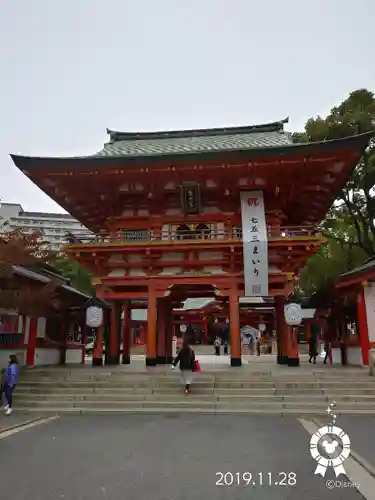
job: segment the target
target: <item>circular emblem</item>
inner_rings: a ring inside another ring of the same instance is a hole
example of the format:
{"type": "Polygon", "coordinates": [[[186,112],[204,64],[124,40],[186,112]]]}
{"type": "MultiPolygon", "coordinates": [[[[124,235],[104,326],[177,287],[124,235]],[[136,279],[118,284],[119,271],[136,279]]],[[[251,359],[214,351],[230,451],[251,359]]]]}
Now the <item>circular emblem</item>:
{"type": "Polygon", "coordinates": [[[289,326],[297,326],[301,324],[303,318],[301,306],[299,304],[295,303],[290,303],[292,304],[287,304],[284,309],[284,313],[286,322],[289,326]]]}
{"type": "Polygon", "coordinates": [[[180,326],[180,330],[182,333],[186,333],[187,329],[187,326],[185,324],[181,324],[180,326]]]}
{"type": "Polygon", "coordinates": [[[336,477],[337,477],[341,474],[346,474],[343,464],[345,460],[349,457],[351,444],[349,436],[339,427],[332,425],[327,425],[317,430],[315,434],[313,434],[310,440],[310,453],[313,459],[318,462],[315,473],[324,476],[328,467],[333,467],[336,477]]]}
{"type": "Polygon", "coordinates": [[[103,310],[100,308],[96,306],[90,306],[86,311],[86,325],[92,328],[97,328],[102,325],[103,319],[103,310]]]}

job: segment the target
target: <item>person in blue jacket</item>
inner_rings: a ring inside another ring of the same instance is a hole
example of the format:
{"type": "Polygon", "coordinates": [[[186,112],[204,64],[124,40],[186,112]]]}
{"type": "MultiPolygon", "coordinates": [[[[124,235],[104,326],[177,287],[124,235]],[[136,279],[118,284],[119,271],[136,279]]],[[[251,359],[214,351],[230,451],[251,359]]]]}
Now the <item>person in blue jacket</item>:
{"type": "Polygon", "coordinates": [[[18,361],[16,355],[10,355],[8,365],[5,370],[3,391],[5,395],[7,401],[7,405],[5,407],[5,414],[8,416],[12,414],[13,393],[15,389],[18,382],[19,370],[18,361]]]}

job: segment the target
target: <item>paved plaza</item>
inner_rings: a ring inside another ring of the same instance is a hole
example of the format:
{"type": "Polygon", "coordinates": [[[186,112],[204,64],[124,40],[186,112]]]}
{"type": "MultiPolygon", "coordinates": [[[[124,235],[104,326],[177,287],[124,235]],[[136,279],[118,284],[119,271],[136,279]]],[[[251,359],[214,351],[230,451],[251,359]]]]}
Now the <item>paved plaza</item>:
{"type": "MultiPolygon", "coordinates": [[[[0,472],[0,497],[15,500],[104,500],[204,500],[212,498],[238,500],[252,499],[307,500],[359,500],[364,497],[355,489],[347,487],[328,489],[325,481],[334,477],[330,470],[325,479],[313,475],[316,465],[309,453],[309,433],[295,417],[283,418],[270,416],[180,415],[167,416],[156,414],[146,415],[63,417],[5,436],[0,432],[0,454],[2,458],[0,472]],[[272,483],[283,481],[282,473],[289,474],[289,482],[293,483],[295,473],[296,485],[285,486],[267,485],[270,476],[272,483]],[[227,474],[226,481],[241,482],[230,486],[217,486],[216,482],[222,478],[218,473],[227,474]],[[244,477],[248,480],[249,475],[242,476],[246,472],[253,474],[249,486],[245,486],[244,477]]],[[[361,421],[362,434],[353,435],[353,447],[363,452],[366,448],[366,430],[373,432],[373,419],[363,417],[361,421]]],[[[346,419],[344,424],[354,430],[356,420],[346,419]]],[[[367,457],[375,463],[375,452],[368,450],[367,457]]],[[[359,482],[364,479],[360,471],[355,479],[359,482]]]]}

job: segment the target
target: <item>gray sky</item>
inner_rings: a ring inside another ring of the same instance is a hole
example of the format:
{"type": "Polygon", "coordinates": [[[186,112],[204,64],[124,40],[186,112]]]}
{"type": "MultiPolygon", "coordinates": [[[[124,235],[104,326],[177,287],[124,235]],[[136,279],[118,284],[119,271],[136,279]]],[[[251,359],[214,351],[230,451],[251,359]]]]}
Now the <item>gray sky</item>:
{"type": "Polygon", "coordinates": [[[25,210],[63,211],[14,167],[8,153],[43,156],[62,156],[89,154],[99,151],[106,140],[105,127],[127,131],[139,131],[258,124],[290,116],[289,131],[301,130],[309,116],[327,113],[331,107],[344,99],[350,91],[364,87],[375,91],[375,65],[373,61],[375,0],[316,0],[309,2],[297,0],[35,0],[0,0],[0,57],[1,67],[0,90],[1,107],[0,160],[0,197],[2,201],[20,202],[25,210]]]}

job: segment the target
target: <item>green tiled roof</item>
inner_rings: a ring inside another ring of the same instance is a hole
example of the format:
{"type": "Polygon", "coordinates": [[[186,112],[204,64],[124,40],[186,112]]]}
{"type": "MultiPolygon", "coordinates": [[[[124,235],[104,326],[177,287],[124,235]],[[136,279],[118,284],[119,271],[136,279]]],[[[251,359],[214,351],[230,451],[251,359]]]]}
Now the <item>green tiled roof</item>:
{"type": "Polygon", "coordinates": [[[108,130],[111,139],[95,157],[130,157],[163,155],[184,154],[206,152],[230,151],[283,146],[292,144],[291,135],[284,131],[283,126],[287,119],[282,121],[269,124],[244,127],[239,127],[163,132],[139,133],[125,133],[108,130]]]}

